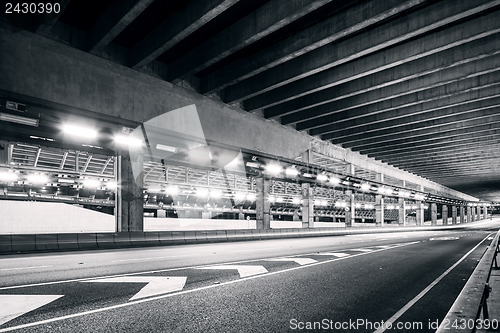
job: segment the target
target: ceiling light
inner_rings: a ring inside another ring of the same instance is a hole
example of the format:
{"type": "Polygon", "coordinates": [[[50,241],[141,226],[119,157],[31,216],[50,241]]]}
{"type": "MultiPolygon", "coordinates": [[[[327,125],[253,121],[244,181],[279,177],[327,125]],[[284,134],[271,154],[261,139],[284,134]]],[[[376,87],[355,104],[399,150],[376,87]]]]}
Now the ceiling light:
{"type": "Polygon", "coordinates": [[[112,190],[112,189],[116,189],[118,186],[117,182],[115,181],[108,181],[106,184],[106,188],[112,190]]]}
{"type": "Polygon", "coordinates": [[[283,169],[280,165],[275,163],[271,163],[266,166],[266,171],[270,174],[275,176],[280,174],[283,170],[283,169]]]}
{"type": "Polygon", "coordinates": [[[174,195],[178,194],[179,192],[179,188],[176,186],[171,185],[166,188],[166,193],[171,196],[174,195]]]}
{"type": "Polygon", "coordinates": [[[235,200],[240,201],[242,201],[246,199],[246,193],[244,192],[237,192],[235,195],[235,200]]]}
{"type": "Polygon", "coordinates": [[[284,202],[284,198],[280,196],[279,196],[276,198],[276,202],[280,203],[284,202]]]}
{"type": "Polygon", "coordinates": [[[40,120],[31,118],[14,115],[6,113],[0,113],[0,120],[3,121],[11,122],[20,124],[25,125],[36,127],[39,125],[39,121],[40,120]]]}
{"type": "Polygon", "coordinates": [[[296,177],[298,175],[299,171],[294,167],[290,167],[285,170],[286,175],[290,177],[296,177]]]}
{"type": "Polygon", "coordinates": [[[138,147],[142,146],[143,141],[139,139],[135,138],[134,138],[130,136],[119,134],[114,137],[114,141],[119,144],[126,145],[130,147],[138,147]]]}
{"type": "Polygon", "coordinates": [[[361,184],[361,190],[364,191],[369,191],[370,189],[370,184],[366,183],[362,183],[364,184],[361,184]]]}
{"type": "Polygon", "coordinates": [[[92,188],[96,188],[100,186],[101,184],[101,182],[99,180],[95,179],[84,179],[82,183],[85,187],[92,188]]]}
{"type": "Polygon", "coordinates": [[[269,196],[268,200],[270,201],[268,202],[274,203],[276,200],[277,199],[273,196],[269,196]]]}
{"type": "Polygon", "coordinates": [[[300,204],[301,202],[301,198],[299,197],[293,197],[292,199],[292,203],[295,204],[300,204]]]}
{"type": "Polygon", "coordinates": [[[12,172],[0,172],[0,181],[6,181],[8,182],[15,181],[18,179],[18,175],[16,173],[12,172]]]}
{"type": "Polygon", "coordinates": [[[372,204],[366,204],[365,207],[367,209],[374,209],[374,205],[372,204]]]}
{"type": "Polygon", "coordinates": [[[27,179],[28,181],[33,184],[43,184],[48,182],[48,176],[43,174],[32,174],[27,177],[27,179]]]}
{"type": "Polygon", "coordinates": [[[322,173],[323,174],[318,174],[316,177],[317,181],[323,182],[328,180],[328,179],[327,175],[322,173]]]}
{"type": "Polygon", "coordinates": [[[355,208],[361,208],[361,204],[359,203],[355,203],[355,208]]]}
{"type": "Polygon", "coordinates": [[[337,177],[333,176],[329,178],[329,182],[332,184],[336,185],[340,183],[341,180],[337,177]]]}
{"type": "Polygon", "coordinates": [[[255,201],[256,199],[256,194],[254,193],[248,193],[246,197],[247,200],[250,201],[255,201]]]}
{"type": "Polygon", "coordinates": [[[196,191],[196,196],[199,197],[204,198],[202,197],[206,197],[210,194],[209,193],[208,189],[204,188],[198,188],[196,191]]]}
{"type": "MultiPolygon", "coordinates": [[[[177,149],[179,148],[171,146],[162,144],[157,144],[156,147],[156,149],[169,152],[175,153],[179,150],[177,149]]],[[[142,142],[141,143],[142,145],[142,142]]]]}
{"type": "Polygon", "coordinates": [[[85,138],[89,139],[93,139],[97,137],[97,133],[98,132],[93,129],[87,127],[83,127],[74,125],[67,124],[63,126],[63,132],[69,135],[85,138]]]}
{"type": "Polygon", "coordinates": [[[210,192],[210,196],[213,198],[218,198],[222,197],[223,193],[222,190],[218,189],[212,189],[210,192]]]}

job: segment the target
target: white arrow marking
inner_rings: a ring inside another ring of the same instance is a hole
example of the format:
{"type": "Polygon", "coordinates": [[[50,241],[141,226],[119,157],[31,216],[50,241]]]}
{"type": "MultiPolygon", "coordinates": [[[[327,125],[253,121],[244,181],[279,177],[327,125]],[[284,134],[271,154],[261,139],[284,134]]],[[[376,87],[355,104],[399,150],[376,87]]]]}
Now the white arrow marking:
{"type": "Polygon", "coordinates": [[[345,253],[329,252],[320,252],[320,253],[313,254],[316,255],[327,256],[331,256],[340,257],[338,258],[349,256],[349,254],[345,253]]]}
{"type": "Polygon", "coordinates": [[[309,258],[274,258],[272,259],[266,259],[266,261],[292,261],[298,263],[299,265],[303,265],[310,264],[317,262],[316,260],[309,258]]]}
{"type": "Polygon", "coordinates": [[[144,287],[136,294],[129,300],[133,300],[153,296],[182,290],[187,280],[187,277],[182,277],[142,276],[122,276],[124,277],[119,277],[82,281],[83,282],[101,282],[124,283],[149,283],[144,287]]]}
{"type": "Polygon", "coordinates": [[[0,325],[8,322],[13,319],[47,304],[65,295],[0,295],[0,325]]]}
{"type": "Polygon", "coordinates": [[[200,267],[196,269],[207,269],[224,270],[231,269],[238,270],[238,272],[241,278],[269,272],[267,270],[267,269],[262,266],[256,265],[222,265],[218,266],[214,266],[200,267]]]}

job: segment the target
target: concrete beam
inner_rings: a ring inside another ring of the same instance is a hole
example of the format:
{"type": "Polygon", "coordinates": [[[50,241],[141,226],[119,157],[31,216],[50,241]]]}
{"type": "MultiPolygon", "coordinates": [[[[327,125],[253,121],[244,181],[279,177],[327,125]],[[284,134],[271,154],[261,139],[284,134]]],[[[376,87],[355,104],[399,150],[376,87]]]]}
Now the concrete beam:
{"type": "Polygon", "coordinates": [[[238,2],[238,0],[199,0],[197,1],[192,1],[174,14],[155,29],[134,46],[131,52],[131,61],[130,66],[135,69],[143,67],[170,49],[175,45],[228,9],[238,2]]]}
{"type": "MultiPolygon", "coordinates": [[[[461,78],[460,73],[456,73],[458,79],[450,82],[439,83],[434,86],[427,87],[425,83],[415,80],[420,86],[419,90],[405,92],[401,90],[401,94],[397,95],[392,95],[392,90],[398,90],[402,88],[388,87],[356,96],[310,108],[290,114],[281,118],[282,124],[294,124],[298,123],[297,127],[301,129],[314,128],[318,127],[323,129],[323,124],[340,120],[351,120],[360,115],[361,107],[368,106],[370,107],[363,110],[370,110],[377,109],[376,113],[380,114],[384,111],[377,103],[388,101],[392,102],[391,108],[402,108],[426,102],[453,96],[466,90],[484,89],[498,84],[498,74],[500,70],[493,68],[490,73],[485,74],[481,73],[473,74],[469,77],[461,78]]],[[[373,113],[368,113],[364,115],[369,115],[373,113]]]]}
{"type": "MultiPolygon", "coordinates": [[[[434,120],[448,117],[453,114],[466,114],[471,112],[480,111],[487,108],[500,105],[500,85],[498,85],[499,94],[495,96],[489,96],[478,99],[474,99],[461,103],[455,103],[445,107],[427,109],[421,103],[418,107],[403,108],[398,111],[385,112],[380,115],[376,115],[359,118],[353,121],[345,122],[340,121],[339,124],[343,129],[337,131],[335,136],[336,142],[354,143],[363,142],[367,136],[374,138],[385,135],[390,129],[392,133],[397,132],[400,126],[426,120],[434,120]]],[[[310,135],[318,135],[320,131],[314,130],[310,130],[310,135]]]]}
{"type": "Polygon", "coordinates": [[[307,1],[299,0],[276,0],[267,3],[257,9],[228,27],[223,31],[203,42],[177,60],[171,63],[169,67],[168,80],[172,82],[177,82],[182,78],[188,75],[193,74],[225,58],[246,46],[256,42],[274,32],[331,2],[332,0],[307,1]]]}
{"type": "Polygon", "coordinates": [[[116,0],[111,4],[97,21],[93,24],[88,33],[87,40],[87,50],[90,52],[100,51],[107,45],[117,36],[133,21],[154,1],[152,0],[142,0],[138,1],[134,0],[118,1],[116,0]]]}
{"type": "Polygon", "coordinates": [[[465,22],[458,27],[450,27],[400,45],[395,45],[430,31],[481,12],[499,4],[499,1],[482,1],[483,4],[478,6],[476,2],[471,6],[470,10],[458,9],[458,2],[445,2],[441,2],[371,30],[365,33],[338,43],[332,43],[293,59],[227,88],[225,92],[225,101],[229,103],[241,101],[286,84],[384,49],[394,46],[377,54],[376,58],[371,58],[365,66],[356,68],[351,80],[438,52],[496,33],[500,31],[500,23],[496,21],[497,12],[465,22]]]}
{"type": "MultiPolygon", "coordinates": [[[[320,105],[394,85],[396,89],[402,86],[411,91],[421,88],[417,83],[426,82],[430,85],[448,80],[460,78],[453,69],[459,67],[461,71],[471,71],[478,61],[495,61],[486,59],[492,58],[499,53],[500,42],[493,35],[489,37],[434,54],[354,80],[340,84],[338,80],[317,88],[317,81],[309,82],[304,79],[249,99],[244,102],[245,109],[249,111],[265,108],[264,114],[269,118],[282,116],[314,106],[320,105]],[[291,95],[292,90],[296,92],[299,88],[292,89],[298,82],[302,83],[298,95],[291,95]],[[447,79],[445,75],[441,77],[435,73],[447,74],[447,79]],[[405,85],[407,81],[409,88],[405,85]],[[305,89],[311,87],[310,91],[305,89]]],[[[331,77],[339,76],[343,69],[340,65],[336,68],[331,77]]],[[[324,74],[320,73],[307,79],[311,81],[316,77],[324,74]]],[[[397,95],[397,90],[392,95],[397,95]]]]}
{"type": "Polygon", "coordinates": [[[417,162],[424,162],[432,160],[438,160],[443,163],[456,162],[458,157],[463,160],[471,161],[480,159],[486,156],[500,156],[500,148],[491,147],[491,150],[483,149],[470,153],[470,148],[465,151],[458,151],[445,152],[439,157],[439,153],[419,155],[405,158],[401,158],[397,160],[391,159],[392,165],[397,164],[398,167],[402,167],[405,165],[411,165],[417,162]]]}
{"type": "Polygon", "coordinates": [[[414,183],[423,184],[426,188],[435,189],[452,196],[475,201],[475,198],[351,151],[316,139],[308,135],[222,103],[183,88],[73,48],[69,46],[46,39],[41,39],[27,31],[14,32],[0,27],[0,53],[2,57],[0,64],[0,91],[25,96],[77,110],[81,113],[96,116],[104,116],[138,123],[142,123],[171,111],[191,105],[195,105],[206,140],[253,152],[259,152],[285,158],[293,159],[301,156],[303,152],[312,149],[316,152],[376,173],[384,173],[414,183]]]}
{"type": "MultiPolygon", "coordinates": [[[[473,130],[474,126],[481,126],[485,123],[489,123],[486,128],[478,129],[478,133],[482,131],[488,131],[492,129],[498,129],[498,125],[500,121],[500,116],[486,116],[479,119],[464,121],[463,123],[459,123],[437,126],[427,131],[423,134],[415,133],[409,133],[406,135],[400,135],[403,137],[396,142],[388,143],[390,142],[384,140],[379,146],[368,145],[360,147],[359,151],[363,154],[377,154],[396,151],[407,148],[415,148],[420,145],[436,144],[437,143],[449,144],[453,143],[453,137],[459,135],[465,135],[468,130],[473,130]],[[429,134],[435,134],[438,138],[431,138],[429,134]],[[422,140],[418,138],[422,136],[422,140]]],[[[479,142],[483,139],[489,139],[489,137],[478,134],[479,142]]],[[[498,115],[498,110],[494,110],[498,115]]]]}
{"type": "Polygon", "coordinates": [[[200,93],[207,94],[219,90],[262,72],[275,66],[325,45],[367,28],[381,21],[391,18],[424,2],[420,0],[415,0],[402,2],[397,0],[376,0],[360,3],[334,14],[326,19],[302,30],[283,40],[279,41],[248,57],[238,59],[220,69],[213,72],[202,78],[200,93]]]}

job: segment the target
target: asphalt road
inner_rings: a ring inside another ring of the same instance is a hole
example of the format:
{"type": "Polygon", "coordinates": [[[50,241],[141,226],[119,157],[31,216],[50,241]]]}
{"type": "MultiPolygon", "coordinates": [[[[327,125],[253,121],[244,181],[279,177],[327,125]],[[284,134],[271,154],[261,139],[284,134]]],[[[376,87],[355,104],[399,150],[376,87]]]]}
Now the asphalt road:
{"type": "Polygon", "coordinates": [[[164,247],[2,256],[0,263],[0,331],[39,332],[308,332],[319,331],[342,332],[374,332],[391,318],[392,328],[386,332],[434,332],[439,322],[446,314],[490,242],[490,235],[500,228],[500,218],[467,230],[420,232],[273,240],[164,247]]]}

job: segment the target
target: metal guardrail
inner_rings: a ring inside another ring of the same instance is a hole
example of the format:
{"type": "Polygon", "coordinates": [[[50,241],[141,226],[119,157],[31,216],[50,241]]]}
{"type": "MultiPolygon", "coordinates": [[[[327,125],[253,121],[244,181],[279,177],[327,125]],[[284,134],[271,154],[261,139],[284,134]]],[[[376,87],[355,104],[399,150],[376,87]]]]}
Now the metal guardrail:
{"type": "Polygon", "coordinates": [[[453,333],[476,332],[476,323],[480,320],[484,321],[489,319],[488,300],[491,290],[489,282],[493,266],[499,268],[497,259],[497,255],[500,251],[499,243],[500,233],[500,229],[493,239],[467,282],[446,316],[443,320],[436,333],[453,333]]]}

